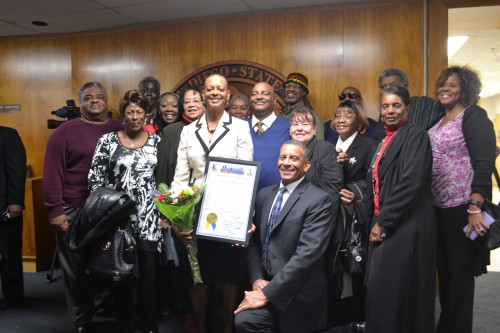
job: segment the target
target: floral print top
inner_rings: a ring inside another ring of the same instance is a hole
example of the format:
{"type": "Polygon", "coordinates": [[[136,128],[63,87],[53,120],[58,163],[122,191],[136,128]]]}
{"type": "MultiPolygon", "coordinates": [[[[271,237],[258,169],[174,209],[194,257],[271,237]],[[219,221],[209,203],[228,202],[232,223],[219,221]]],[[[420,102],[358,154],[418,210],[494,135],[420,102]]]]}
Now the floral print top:
{"type": "Polygon", "coordinates": [[[432,183],[433,203],[436,207],[444,208],[454,207],[467,203],[470,198],[471,192],[471,186],[473,175],[473,171],[468,151],[466,145],[462,130],[462,121],[464,112],[460,112],[456,117],[440,128],[441,120],[428,131],[432,148],[433,158],[432,183]]]}
{"type": "Polygon", "coordinates": [[[153,192],[155,188],[154,172],[157,162],[157,147],[160,141],[160,137],[154,134],[148,133],[149,137],[145,145],[137,148],[127,148],[123,146],[116,132],[103,135],[98,141],[88,176],[89,191],[95,190],[99,186],[103,186],[127,193],[137,205],[137,212],[131,216],[132,227],[138,241],[139,250],[147,248],[152,249],[153,244],[147,245],[148,241],[158,243],[153,245],[159,252],[161,235],[159,213],[153,201],[153,192]]]}

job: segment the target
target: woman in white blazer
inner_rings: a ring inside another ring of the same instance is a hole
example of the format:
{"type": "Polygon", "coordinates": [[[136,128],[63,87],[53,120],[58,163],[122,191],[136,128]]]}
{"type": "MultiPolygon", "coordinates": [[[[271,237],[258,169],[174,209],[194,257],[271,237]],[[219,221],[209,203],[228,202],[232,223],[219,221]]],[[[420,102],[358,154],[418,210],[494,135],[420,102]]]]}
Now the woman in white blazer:
{"type": "MultiPolygon", "coordinates": [[[[248,123],[244,121],[231,116],[225,111],[230,95],[227,80],[222,75],[214,74],[207,78],[202,92],[206,106],[206,112],[201,118],[187,126],[183,129],[178,150],[178,159],[172,187],[187,185],[203,177],[206,161],[209,156],[248,160],[253,160],[253,146],[248,123]]],[[[233,332],[233,313],[242,299],[242,284],[245,280],[246,254],[246,249],[239,247],[234,247],[227,243],[198,239],[198,256],[203,283],[191,286],[191,299],[194,311],[198,321],[200,333],[208,332],[206,323],[208,308],[209,283],[221,283],[222,287],[226,316],[226,322],[224,333],[233,332]]],[[[193,242],[192,230],[186,233],[177,232],[178,237],[186,243],[193,242]]]]}

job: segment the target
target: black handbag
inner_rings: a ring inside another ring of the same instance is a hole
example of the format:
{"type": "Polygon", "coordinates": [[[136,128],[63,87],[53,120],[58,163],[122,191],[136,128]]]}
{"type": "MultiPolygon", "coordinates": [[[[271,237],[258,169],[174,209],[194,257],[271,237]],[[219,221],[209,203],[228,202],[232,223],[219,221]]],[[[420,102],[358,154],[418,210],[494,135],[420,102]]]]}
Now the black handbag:
{"type": "Polygon", "coordinates": [[[137,251],[136,242],[132,234],[128,228],[123,228],[117,227],[108,233],[100,240],[89,246],[89,253],[87,265],[87,270],[90,275],[118,282],[121,281],[133,279],[138,277],[137,258],[137,251]]]}
{"type": "Polygon", "coordinates": [[[360,222],[355,211],[354,211],[351,222],[346,224],[345,236],[340,248],[340,255],[345,271],[353,275],[360,275],[364,274],[366,261],[367,251],[364,240],[365,236],[364,227],[360,222]]]}
{"type": "Polygon", "coordinates": [[[499,247],[500,247],[500,207],[492,202],[488,199],[485,199],[483,205],[483,210],[491,216],[491,217],[496,221],[490,225],[488,231],[486,235],[486,245],[491,251],[499,247]]]}
{"type": "MultiPolygon", "coordinates": [[[[495,222],[491,224],[489,229],[486,235],[487,240],[486,241],[486,245],[491,251],[499,247],[500,247],[500,206],[492,202],[488,199],[485,199],[483,205],[483,210],[491,216],[495,221],[495,222]]],[[[500,186],[500,177],[495,167],[494,171],[494,175],[496,179],[498,186],[500,186]]]]}

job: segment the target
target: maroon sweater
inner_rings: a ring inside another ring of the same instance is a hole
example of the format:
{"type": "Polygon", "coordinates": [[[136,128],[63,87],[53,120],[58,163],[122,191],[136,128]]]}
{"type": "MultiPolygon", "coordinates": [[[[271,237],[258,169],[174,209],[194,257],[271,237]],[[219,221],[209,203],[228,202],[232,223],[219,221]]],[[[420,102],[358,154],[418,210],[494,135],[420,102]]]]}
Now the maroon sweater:
{"type": "Polygon", "coordinates": [[[87,123],[79,118],[68,121],[59,126],[50,137],[47,144],[44,162],[43,183],[44,201],[45,205],[49,212],[49,217],[52,218],[65,214],[63,207],[78,207],[83,204],[88,195],[87,178],[94,152],[98,141],[101,136],[107,133],[124,129],[122,124],[119,120],[109,119],[105,124],[95,124],[87,123]]]}

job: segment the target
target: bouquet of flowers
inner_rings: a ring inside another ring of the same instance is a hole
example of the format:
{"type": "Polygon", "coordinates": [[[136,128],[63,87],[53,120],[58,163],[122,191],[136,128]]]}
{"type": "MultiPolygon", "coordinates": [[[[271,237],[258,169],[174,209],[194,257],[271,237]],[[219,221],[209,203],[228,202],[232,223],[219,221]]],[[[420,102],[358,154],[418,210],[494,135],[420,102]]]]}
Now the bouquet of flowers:
{"type": "MultiPolygon", "coordinates": [[[[192,229],[195,221],[195,209],[200,200],[206,185],[202,182],[195,182],[193,186],[189,186],[178,188],[169,188],[166,184],[162,183],[158,185],[158,194],[154,201],[160,212],[175,226],[182,232],[186,232],[192,229]]],[[[201,275],[197,257],[197,243],[186,245],[188,256],[192,271],[194,283],[202,283],[201,275]]]]}

